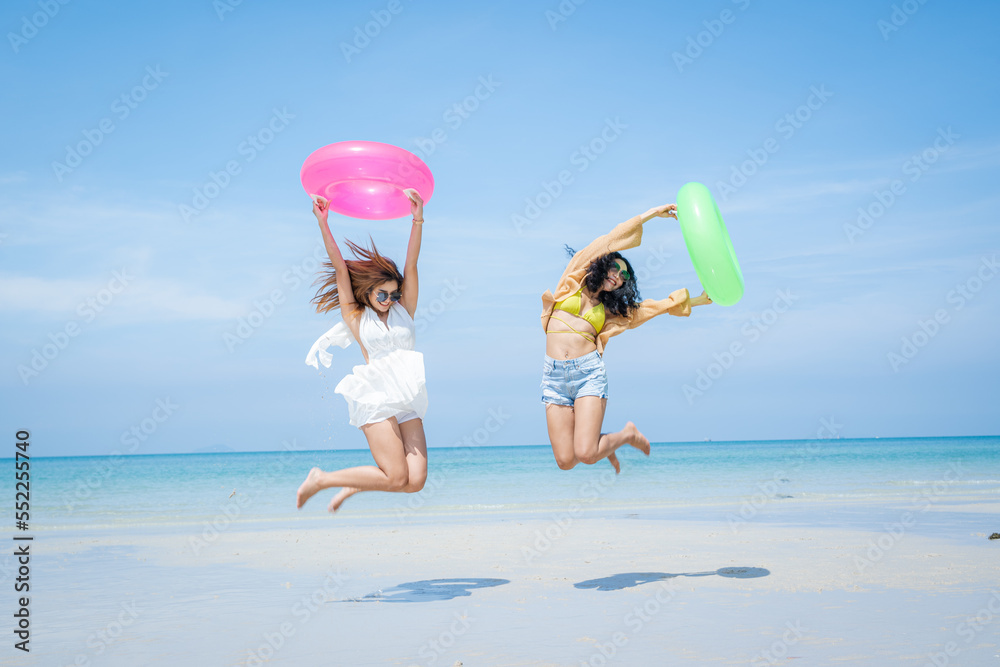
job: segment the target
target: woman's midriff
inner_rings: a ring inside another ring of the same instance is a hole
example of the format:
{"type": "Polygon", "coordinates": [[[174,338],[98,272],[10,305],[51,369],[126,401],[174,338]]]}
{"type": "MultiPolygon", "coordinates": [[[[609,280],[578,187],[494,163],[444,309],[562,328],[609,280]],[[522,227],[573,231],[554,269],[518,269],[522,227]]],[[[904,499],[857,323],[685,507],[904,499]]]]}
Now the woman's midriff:
{"type": "Polygon", "coordinates": [[[560,310],[554,310],[548,322],[546,333],[546,355],[552,358],[561,360],[581,357],[593,352],[597,349],[596,343],[574,331],[574,329],[596,338],[596,333],[593,326],[587,321],[582,318],[560,310]]]}

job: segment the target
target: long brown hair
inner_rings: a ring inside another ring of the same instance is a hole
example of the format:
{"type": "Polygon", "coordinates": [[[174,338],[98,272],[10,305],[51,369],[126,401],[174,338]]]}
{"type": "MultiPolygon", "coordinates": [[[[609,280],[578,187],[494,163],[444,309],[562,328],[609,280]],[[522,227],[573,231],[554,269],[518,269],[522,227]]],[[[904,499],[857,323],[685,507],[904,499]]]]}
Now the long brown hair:
{"type": "MultiPolygon", "coordinates": [[[[353,296],[359,307],[370,306],[369,293],[379,284],[392,280],[396,280],[401,290],[403,281],[403,277],[394,261],[381,255],[377,250],[370,236],[371,249],[359,246],[349,240],[344,240],[357,259],[345,261],[351,281],[353,296]]],[[[311,302],[316,304],[318,313],[328,312],[341,306],[338,290],[335,269],[330,261],[325,261],[323,265],[324,269],[314,284],[320,284],[316,295],[311,302]]]]}

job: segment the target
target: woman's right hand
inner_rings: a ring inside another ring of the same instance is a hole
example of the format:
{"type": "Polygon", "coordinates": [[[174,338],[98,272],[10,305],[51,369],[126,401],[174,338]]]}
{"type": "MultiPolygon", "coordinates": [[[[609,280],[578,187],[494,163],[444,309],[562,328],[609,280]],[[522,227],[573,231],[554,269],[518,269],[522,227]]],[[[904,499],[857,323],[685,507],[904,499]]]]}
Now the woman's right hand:
{"type": "Polygon", "coordinates": [[[320,195],[311,195],[313,202],[313,212],[317,219],[321,223],[326,223],[328,219],[329,209],[329,201],[320,195]]]}
{"type": "Polygon", "coordinates": [[[707,291],[703,291],[699,296],[690,299],[690,305],[692,306],[709,305],[714,303],[707,293],[707,291]]]}

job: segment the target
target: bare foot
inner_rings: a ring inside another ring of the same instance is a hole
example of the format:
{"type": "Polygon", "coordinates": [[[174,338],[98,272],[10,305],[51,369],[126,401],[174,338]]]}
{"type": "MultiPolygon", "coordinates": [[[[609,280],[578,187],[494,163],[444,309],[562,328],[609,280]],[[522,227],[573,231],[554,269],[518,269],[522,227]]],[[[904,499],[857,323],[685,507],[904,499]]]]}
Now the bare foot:
{"type": "Polygon", "coordinates": [[[299,488],[297,492],[297,508],[301,508],[313,495],[321,489],[319,485],[319,478],[323,472],[319,467],[314,467],[309,472],[306,479],[299,488]]]}
{"type": "Polygon", "coordinates": [[[612,452],[607,458],[607,459],[614,469],[616,474],[620,474],[620,464],[614,452],[612,452]]]}
{"type": "Polygon", "coordinates": [[[328,511],[332,513],[336,512],[347,498],[361,491],[359,488],[342,488],[340,492],[339,491],[328,506],[328,511]]]}
{"type": "Polygon", "coordinates": [[[640,451],[649,457],[650,451],[650,445],[649,441],[637,428],[632,422],[628,422],[623,430],[626,437],[626,442],[640,451]]]}

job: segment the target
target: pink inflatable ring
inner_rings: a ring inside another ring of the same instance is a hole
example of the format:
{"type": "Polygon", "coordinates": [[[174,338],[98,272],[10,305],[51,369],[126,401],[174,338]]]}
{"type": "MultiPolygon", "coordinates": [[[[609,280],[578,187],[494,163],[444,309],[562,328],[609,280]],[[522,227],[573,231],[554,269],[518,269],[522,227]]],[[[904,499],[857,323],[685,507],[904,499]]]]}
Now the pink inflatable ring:
{"type": "Polygon", "coordinates": [[[414,188],[425,202],[430,200],[434,187],[433,176],[425,163],[415,155],[401,148],[384,143],[364,141],[347,141],[327,145],[313,152],[305,161],[301,170],[301,183],[309,195],[320,195],[328,199],[332,210],[350,217],[373,220],[400,218],[410,214],[410,200],[403,190],[409,188],[414,188]]]}

